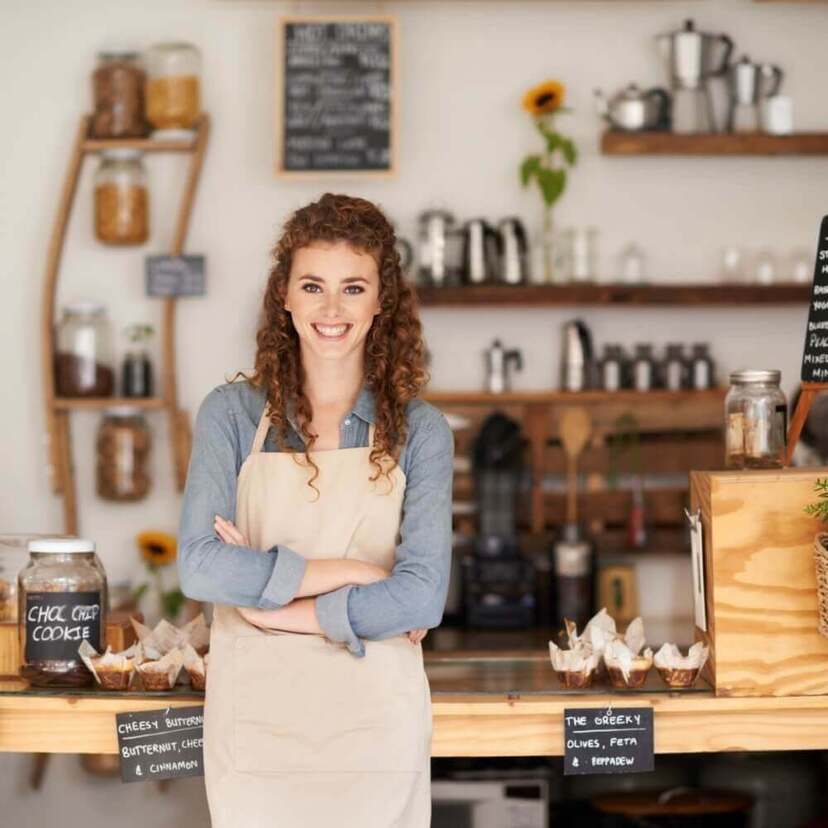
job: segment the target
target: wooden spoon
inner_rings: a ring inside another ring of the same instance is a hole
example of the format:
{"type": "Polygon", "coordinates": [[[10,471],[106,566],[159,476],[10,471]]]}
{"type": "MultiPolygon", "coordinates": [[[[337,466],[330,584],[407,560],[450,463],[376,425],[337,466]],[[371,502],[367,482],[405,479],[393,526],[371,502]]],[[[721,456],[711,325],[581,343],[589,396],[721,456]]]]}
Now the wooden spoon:
{"type": "Polygon", "coordinates": [[[592,431],[592,424],[590,416],[586,409],[578,407],[568,407],[563,410],[559,419],[559,435],[566,455],[567,467],[567,492],[566,519],[568,524],[577,524],[577,458],[586,446],[592,431]]]}

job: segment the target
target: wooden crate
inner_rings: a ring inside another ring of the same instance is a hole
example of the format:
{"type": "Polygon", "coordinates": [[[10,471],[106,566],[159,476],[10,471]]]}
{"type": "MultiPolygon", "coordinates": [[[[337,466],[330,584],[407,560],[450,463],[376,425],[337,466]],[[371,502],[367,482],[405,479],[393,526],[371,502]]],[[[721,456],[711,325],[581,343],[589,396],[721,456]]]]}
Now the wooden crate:
{"type": "MultiPolygon", "coordinates": [[[[18,676],[21,660],[21,653],[18,634],[18,625],[14,622],[0,622],[0,677],[18,676]]],[[[138,612],[131,613],[119,612],[112,612],[109,616],[106,627],[106,642],[116,652],[127,648],[136,641],[134,630],[130,622],[130,615],[143,622],[143,615],[138,612]]]]}
{"type": "Polygon", "coordinates": [[[691,472],[691,509],[700,509],[703,528],[707,630],[696,628],[696,638],[709,644],[711,652],[705,674],[720,696],[775,696],[828,694],[828,639],[818,634],[815,567],[813,556],[813,539],[822,524],[804,513],[804,506],[816,499],[812,488],[817,477],[828,477],[828,468],[738,472],[691,472]]]}

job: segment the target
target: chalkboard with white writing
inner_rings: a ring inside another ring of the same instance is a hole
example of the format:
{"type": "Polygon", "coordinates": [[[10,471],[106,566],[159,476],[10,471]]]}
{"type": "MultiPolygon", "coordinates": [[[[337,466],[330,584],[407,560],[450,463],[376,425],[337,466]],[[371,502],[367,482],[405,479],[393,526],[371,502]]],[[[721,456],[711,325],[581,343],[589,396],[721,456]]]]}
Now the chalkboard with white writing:
{"type": "Polygon", "coordinates": [[[198,296],[205,295],[205,257],[201,255],[182,255],[178,256],[152,255],[145,258],[146,294],[153,297],[198,296]]]}
{"type": "Polygon", "coordinates": [[[189,706],[116,714],[116,723],[122,782],[130,782],[156,780],[203,775],[203,706],[189,706]]]}
{"type": "Polygon", "coordinates": [[[394,166],[396,84],[394,55],[396,24],[392,17],[327,18],[288,17],[282,20],[278,29],[277,61],[281,71],[276,83],[279,96],[276,122],[277,144],[277,170],[281,173],[390,173],[394,166]]]}
{"type": "Polygon", "coordinates": [[[828,383],[828,215],[822,218],[818,239],[816,260],[804,348],[801,376],[802,382],[828,383]]]}
{"type": "Polygon", "coordinates": [[[68,592],[47,591],[39,592],[26,592],[25,601],[25,662],[43,659],[72,661],[78,659],[78,648],[85,639],[96,649],[101,649],[101,595],[100,591],[68,592]]]}
{"type": "Polygon", "coordinates": [[[653,709],[648,707],[611,708],[580,708],[564,710],[564,775],[607,773],[630,773],[652,771],[654,767],[654,738],[653,709]]]}

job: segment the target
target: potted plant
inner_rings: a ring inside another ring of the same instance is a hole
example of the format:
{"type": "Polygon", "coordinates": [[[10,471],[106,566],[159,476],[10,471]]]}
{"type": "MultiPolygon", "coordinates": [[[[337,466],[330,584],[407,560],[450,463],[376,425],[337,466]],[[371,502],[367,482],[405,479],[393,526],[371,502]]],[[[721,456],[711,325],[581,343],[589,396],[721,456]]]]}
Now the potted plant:
{"type": "MultiPolygon", "coordinates": [[[[818,623],[819,633],[828,638],[828,532],[818,532],[814,539],[814,553],[816,573],[818,608],[818,623]]],[[[817,478],[814,485],[814,489],[818,499],[805,507],[805,512],[818,519],[824,524],[828,523],[828,478],[821,479],[817,478]]]]}

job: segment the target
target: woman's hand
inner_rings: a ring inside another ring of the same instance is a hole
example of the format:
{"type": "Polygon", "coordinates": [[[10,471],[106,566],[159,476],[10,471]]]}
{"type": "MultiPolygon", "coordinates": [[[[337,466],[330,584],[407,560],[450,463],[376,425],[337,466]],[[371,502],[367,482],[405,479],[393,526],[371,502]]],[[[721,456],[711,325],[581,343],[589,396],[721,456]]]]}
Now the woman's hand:
{"type": "Polygon", "coordinates": [[[412,644],[418,644],[422,642],[426,635],[429,629],[415,629],[410,631],[406,634],[412,644]]]}
{"type": "Polygon", "coordinates": [[[223,542],[231,544],[249,547],[250,544],[246,536],[230,521],[226,520],[219,515],[215,515],[214,528],[216,533],[223,542]]]}

